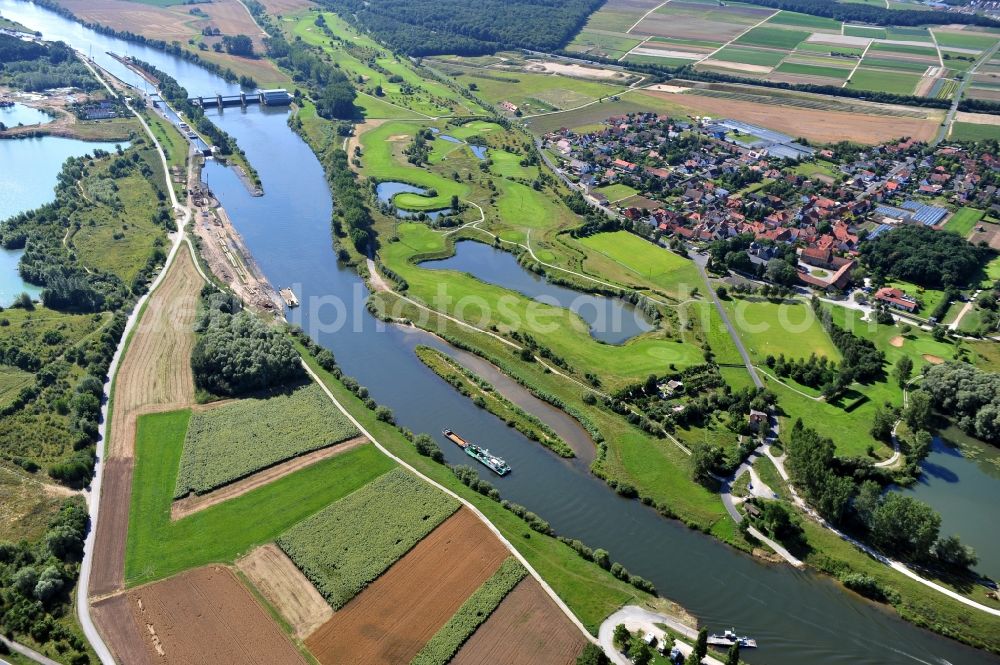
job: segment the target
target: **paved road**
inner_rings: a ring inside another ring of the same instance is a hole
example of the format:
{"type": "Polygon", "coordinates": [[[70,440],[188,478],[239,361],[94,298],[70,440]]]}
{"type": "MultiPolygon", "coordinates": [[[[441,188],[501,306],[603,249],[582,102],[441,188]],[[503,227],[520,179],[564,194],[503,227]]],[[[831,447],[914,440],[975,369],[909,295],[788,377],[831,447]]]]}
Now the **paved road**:
{"type": "MultiPolygon", "coordinates": [[[[633,665],[631,661],[614,646],[613,639],[614,628],[619,624],[623,624],[631,631],[641,630],[645,633],[652,633],[657,636],[658,643],[663,641],[666,632],[654,624],[660,623],[666,625],[673,632],[693,641],[697,636],[697,631],[681,623],[670,617],[635,606],[626,606],[607,618],[600,626],[598,640],[606,655],[617,665],[633,665]]],[[[674,645],[687,657],[692,650],[692,646],[678,640],[674,645]]],[[[723,665],[721,661],[708,655],[702,662],[711,665],[723,665]]]]}
{"type": "MultiPolygon", "coordinates": [[[[42,665],[58,665],[60,664],[27,647],[0,635],[0,642],[7,646],[10,650],[42,665]]],[[[6,663],[7,661],[0,660],[0,663],[6,663]]]]}
{"type": "Polygon", "coordinates": [[[945,139],[952,124],[960,103],[964,95],[965,90],[981,64],[989,61],[1000,46],[1000,44],[996,44],[979,59],[963,76],[958,88],[955,93],[953,101],[936,137],[929,145],[935,146],[945,139]]]}
{"type": "Polygon", "coordinates": [[[693,251],[689,251],[689,255],[696,265],[710,297],[713,301],[717,310],[733,341],[753,381],[758,388],[764,388],[764,383],[760,378],[740,337],[731,322],[716,292],[712,287],[705,268],[709,257],[693,251]]]}

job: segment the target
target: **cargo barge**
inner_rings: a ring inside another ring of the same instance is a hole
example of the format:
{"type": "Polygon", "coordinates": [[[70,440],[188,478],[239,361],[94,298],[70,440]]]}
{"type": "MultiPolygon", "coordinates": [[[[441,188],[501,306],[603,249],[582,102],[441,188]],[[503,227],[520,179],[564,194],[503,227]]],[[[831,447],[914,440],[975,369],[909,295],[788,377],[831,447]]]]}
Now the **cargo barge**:
{"type": "Polygon", "coordinates": [[[482,448],[467,441],[450,429],[445,429],[442,433],[448,439],[464,450],[468,455],[502,477],[511,471],[510,466],[502,459],[490,453],[488,449],[482,448]]]}

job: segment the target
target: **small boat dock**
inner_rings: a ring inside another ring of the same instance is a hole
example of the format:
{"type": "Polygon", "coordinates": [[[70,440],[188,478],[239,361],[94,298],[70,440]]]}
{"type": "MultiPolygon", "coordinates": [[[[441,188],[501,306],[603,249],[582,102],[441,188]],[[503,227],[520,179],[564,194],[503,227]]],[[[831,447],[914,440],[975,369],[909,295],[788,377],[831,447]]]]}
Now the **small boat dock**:
{"type": "Polygon", "coordinates": [[[279,294],[289,308],[294,308],[299,306],[299,301],[291,288],[286,287],[279,290],[279,294]]]}
{"type": "Polygon", "coordinates": [[[756,648],[757,644],[756,640],[745,636],[738,636],[734,630],[725,630],[723,634],[710,634],[707,639],[707,644],[711,646],[726,647],[730,647],[734,644],[738,644],[740,648],[756,648]]]}

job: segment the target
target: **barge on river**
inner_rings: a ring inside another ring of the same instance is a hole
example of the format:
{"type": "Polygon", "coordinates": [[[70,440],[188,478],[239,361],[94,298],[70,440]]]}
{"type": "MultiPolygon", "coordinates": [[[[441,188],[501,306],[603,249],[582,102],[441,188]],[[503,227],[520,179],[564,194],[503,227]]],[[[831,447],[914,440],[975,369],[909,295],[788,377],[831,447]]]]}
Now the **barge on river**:
{"type": "Polygon", "coordinates": [[[716,634],[709,635],[707,639],[707,644],[713,646],[730,647],[734,644],[738,644],[742,648],[756,648],[757,644],[756,640],[745,636],[737,636],[734,630],[725,630],[722,635],[716,634]]]}
{"type": "Polygon", "coordinates": [[[464,450],[466,454],[475,459],[485,466],[502,477],[511,471],[510,466],[502,459],[490,453],[488,449],[482,448],[467,441],[450,429],[444,429],[443,435],[464,450]]]}

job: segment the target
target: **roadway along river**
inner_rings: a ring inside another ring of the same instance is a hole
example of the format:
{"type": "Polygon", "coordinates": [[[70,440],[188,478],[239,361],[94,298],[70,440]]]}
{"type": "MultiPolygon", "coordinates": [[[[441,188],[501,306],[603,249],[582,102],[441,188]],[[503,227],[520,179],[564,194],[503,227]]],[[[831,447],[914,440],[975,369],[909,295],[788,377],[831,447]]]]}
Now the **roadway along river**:
{"type": "MultiPolygon", "coordinates": [[[[285,112],[255,109],[245,112],[231,109],[213,119],[237,139],[262,177],[266,196],[253,199],[231,170],[211,165],[205,174],[268,278],[276,287],[293,286],[303,305],[288,316],[334,352],[342,367],[368,387],[376,400],[391,407],[401,423],[415,431],[435,434],[450,462],[464,461],[458,450],[438,435],[447,426],[489,447],[511,463],[515,471],[505,479],[489,478],[505,496],[544,516],[559,533],[581,539],[593,547],[603,547],[633,572],[653,581],[661,593],[681,603],[713,630],[734,627],[757,638],[763,648],[745,653],[747,662],[775,665],[866,663],[871,665],[924,663],[965,665],[999,663],[997,659],[906,624],[892,614],[847,593],[830,579],[784,566],[764,565],[710,538],[659,516],[635,501],[620,499],[577,461],[563,461],[467,401],[420,363],[411,350],[417,343],[430,343],[426,334],[379,323],[363,308],[367,292],[356,274],[338,267],[330,246],[330,196],[319,163],[307,146],[287,128],[285,112]]],[[[157,51],[101,35],[21,0],[0,0],[0,13],[89,53],[127,82],[137,79],[104,54],[108,50],[137,56],[174,75],[192,93],[230,92],[234,88],[203,69],[157,51]]]]}

